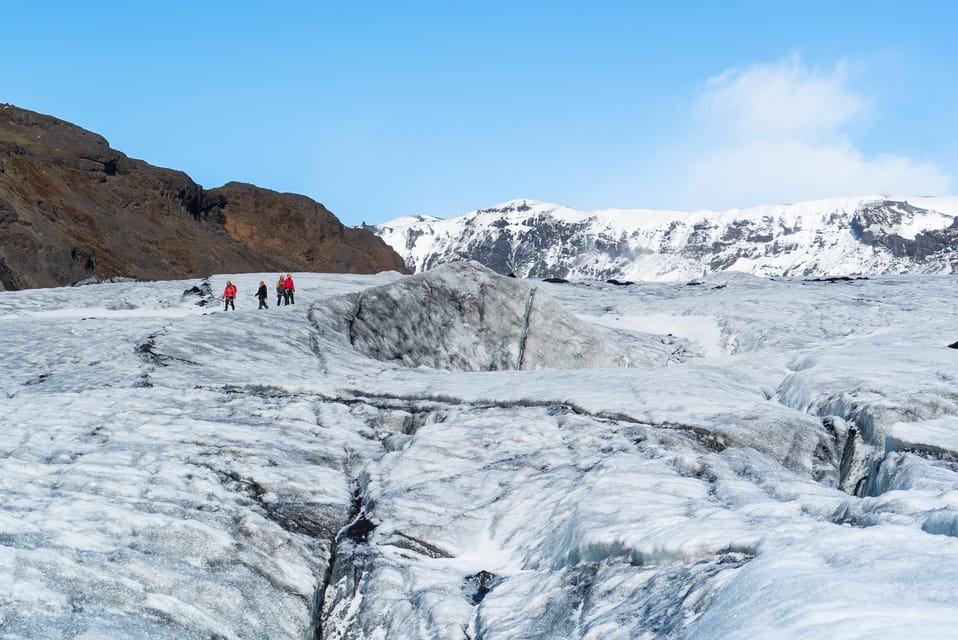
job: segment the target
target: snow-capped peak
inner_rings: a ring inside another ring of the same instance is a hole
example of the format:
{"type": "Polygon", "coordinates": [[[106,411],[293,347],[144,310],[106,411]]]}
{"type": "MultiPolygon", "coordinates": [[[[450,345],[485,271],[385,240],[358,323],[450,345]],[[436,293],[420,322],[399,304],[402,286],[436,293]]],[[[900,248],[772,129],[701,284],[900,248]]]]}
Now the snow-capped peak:
{"type": "Polygon", "coordinates": [[[375,227],[378,234],[405,258],[408,267],[420,271],[450,260],[476,260],[499,272],[525,276],[649,280],[683,279],[714,271],[735,270],[764,276],[864,274],[868,273],[951,272],[957,268],[952,241],[958,233],[958,197],[893,197],[873,195],[723,210],[678,211],[643,209],[608,209],[589,212],[531,199],[516,199],[446,220],[401,218],[375,227]]]}

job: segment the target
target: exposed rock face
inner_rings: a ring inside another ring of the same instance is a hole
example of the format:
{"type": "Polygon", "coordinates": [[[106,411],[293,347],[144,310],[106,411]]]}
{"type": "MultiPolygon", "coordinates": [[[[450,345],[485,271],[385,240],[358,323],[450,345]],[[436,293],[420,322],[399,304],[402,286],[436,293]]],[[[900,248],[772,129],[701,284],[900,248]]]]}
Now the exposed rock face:
{"type": "Polygon", "coordinates": [[[360,293],[328,300],[313,310],[314,323],[332,328],[345,336],[356,350],[371,357],[412,367],[423,365],[443,369],[472,371],[586,368],[627,366],[627,357],[617,353],[540,289],[519,280],[500,276],[476,262],[446,264],[428,272],[400,280],[389,285],[367,289],[360,293]]]}
{"type": "Polygon", "coordinates": [[[153,166],[112,149],[103,137],[66,122],[9,105],[0,105],[0,288],[9,290],[36,287],[61,286],[96,276],[102,279],[117,276],[151,279],[187,278],[218,272],[276,271],[326,271],[364,273],[404,269],[401,258],[370,231],[345,227],[324,206],[304,196],[283,194],[235,182],[207,191],[182,172],[153,166]]]}
{"type": "Polygon", "coordinates": [[[921,216],[925,211],[906,202],[885,201],[862,206],[850,223],[850,229],[861,242],[878,250],[887,250],[896,258],[906,258],[920,263],[945,256],[951,259],[953,273],[958,266],[958,259],[954,254],[958,244],[958,217],[947,228],[916,232],[913,237],[906,237],[892,230],[900,227],[904,224],[921,216]]]}

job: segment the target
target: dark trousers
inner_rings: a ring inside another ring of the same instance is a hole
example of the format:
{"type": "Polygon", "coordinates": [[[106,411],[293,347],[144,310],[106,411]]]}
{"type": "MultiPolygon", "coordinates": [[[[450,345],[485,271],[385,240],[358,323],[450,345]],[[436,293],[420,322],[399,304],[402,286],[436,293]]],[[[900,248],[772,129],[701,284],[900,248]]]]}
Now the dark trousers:
{"type": "Polygon", "coordinates": [[[259,298],[259,305],[258,309],[264,309],[264,308],[268,309],[268,305],[266,301],[266,297],[264,296],[259,298]]]}
{"type": "Polygon", "coordinates": [[[291,289],[286,289],[284,292],[284,305],[295,304],[294,299],[294,291],[291,289]]]}
{"type": "Polygon", "coordinates": [[[277,297],[276,306],[280,306],[282,302],[284,297],[284,293],[282,289],[277,289],[277,297]]]}
{"type": "Polygon", "coordinates": [[[235,307],[234,298],[230,297],[226,297],[228,298],[225,298],[225,306],[224,311],[229,310],[232,306],[232,308],[235,312],[235,307]]]}

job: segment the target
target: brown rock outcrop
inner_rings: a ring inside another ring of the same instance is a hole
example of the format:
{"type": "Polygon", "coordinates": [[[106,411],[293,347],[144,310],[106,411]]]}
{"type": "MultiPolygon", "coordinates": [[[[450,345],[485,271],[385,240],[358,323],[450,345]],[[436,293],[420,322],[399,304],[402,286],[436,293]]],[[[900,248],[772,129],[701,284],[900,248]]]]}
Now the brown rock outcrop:
{"type": "Polygon", "coordinates": [[[182,172],[153,166],[112,149],[103,137],[64,121],[9,105],[0,105],[0,290],[67,285],[94,276],[104,279],[119,276],[148,280],[196,277],[214,273],[312,271],[371,273],[387,270],[405,271],[402,259],[378,237],[365,229],[346,227],[322,205],[302,195],[280,193],[245,184],[232,183],[207,191],[182,172]]]}

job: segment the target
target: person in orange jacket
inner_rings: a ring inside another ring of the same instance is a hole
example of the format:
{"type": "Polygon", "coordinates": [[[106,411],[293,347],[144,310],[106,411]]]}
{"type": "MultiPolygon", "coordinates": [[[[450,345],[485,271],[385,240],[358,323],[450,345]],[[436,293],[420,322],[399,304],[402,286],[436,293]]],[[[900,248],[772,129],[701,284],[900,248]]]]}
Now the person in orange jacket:
{"type": "Polygon", "coordinates": [[[231,306],[235,312],[235,299],[237,291],[236,286],[228,279],[226,285],[222,298],[225,300],[225,306],[224,311],[229,310],[231,306]]]}
{"type": "Polygon", "coordinates": [[[284,282],[284,305],[295,304],[294,295],[295,289],[291,274],[287,274],[287,276],[284,282]]]}

